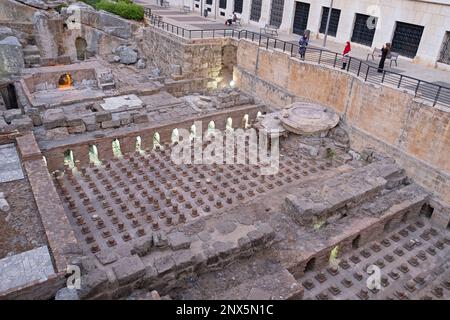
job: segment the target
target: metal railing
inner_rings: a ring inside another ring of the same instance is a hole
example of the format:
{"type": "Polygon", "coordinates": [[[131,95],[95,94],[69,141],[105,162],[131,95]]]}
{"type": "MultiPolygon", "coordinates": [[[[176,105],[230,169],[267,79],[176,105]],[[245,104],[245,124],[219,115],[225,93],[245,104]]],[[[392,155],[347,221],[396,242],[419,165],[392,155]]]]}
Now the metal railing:
{"type": "MultiPolygon", "coordinates": [[[[369,83],[376,84],[386,84],[407,91],[415,97],[424,99],[432,103],[433,107],[437,104],[450,108],[450,88],[434,83],[401,74],[396,72],[383,70],[378,70],[378,66],[354,57],[344,57],[342,54],[321,48],[307,47],[305,54],[304,61],[315,63],[335,68],[339,68],[348,73],[369,83]]],[[[286,53],[293,57],[298,57],[300,60],[299,49],[299,45],[295,43],[285,41],[259,33],[243,29],[239,30],[222,28],[218,29],[194,30],[187,29],[162,21],[161,16],[155,15],[150,12],[146,15],[150,24],[173,34],[190,39],[219,38],[229,37],[233,38],[250,40],[267,49],[276,49],[286,53]]]]}

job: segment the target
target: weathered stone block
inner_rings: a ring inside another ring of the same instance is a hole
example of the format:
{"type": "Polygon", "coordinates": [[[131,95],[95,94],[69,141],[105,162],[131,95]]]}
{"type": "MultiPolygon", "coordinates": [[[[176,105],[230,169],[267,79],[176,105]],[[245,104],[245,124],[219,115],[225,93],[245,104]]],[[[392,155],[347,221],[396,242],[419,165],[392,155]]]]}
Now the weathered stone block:
{"type": "Polygon", "coordinates": [[[132,255],[134,256],[122,258],[115,263],[113,267],[114,272],[120,285],[124,284],[129,283],[138,279],[145,274],[145,267],[141,260],[137,255],[132,255]]]}
{"type": "Polygon", "coordinates": [[[63,127],[66,126],[66,117],[62,109],[61,108],[57,108],[55,109],[50,109],[45,111],[43,115],[43,124],[46,129],[51,129],[59,127],[63,127]]]}
{"type": "Polygon", "coordinates": [[[96,118],[93,116],[89,116],[91,117],[86,117],[82,119],[84,124],[86,128],[86,131],[94,131],[100,129],[100,123],[98,123],[96,122],[96,118]]]}
{"type": "Polygon", "coordinates": [[[233,243],[229,242],[217,241],[213,243],[213,246],[217,253],[221,259],[225,259],[229,257],[231,255],[234,248],[233,243]]]}
{"type": "Polygon", "coordinates": [[[190,246],[191,242],[190,238],[183,233],[181,232],[175,232],[170,234],[169,233],[168,238],[169,244],[173,250],[188,249],[190,246]]]}
{"type": "Polygon", "coordinates": [[[140,238],[134,243],[133,248],[131,251],[132,254],[136,254],[141,257],[147,255],[150,251],[153,245],[153,237],[154,236],[150,235],[145,237],[140,238]]]}
{"type": "Polygon", "coordinates": [[[20,109],[9,109],[11,110],[6,110],[3,115],[5,120],[7,123],[11,123],[12,120],[17,119],[22,117],[22,113],[20,109]]]}
{"type": "Polygon", "coordinates": [[[106,290],[107,290],[108,286],[108,278],[107,273],[103,271],[98,269],[94,269],[87,274],[82,276],[81,279],[82,286],[77,292],[79,297],[82,299],[86,299],[94,296],[101,293],[106,290]]]}
{"type": "Polygon", "coordinates": [[[187,268],[193,265],[195,261],[195,254],[190,250],[182,250],[184,251],[179,251],[174,253],[172,256],[175,262],[176,267],[178,270],[182,270],[187,268]]]}
{"type": "Polygon", "coordinates": [[[120,121],[121,120],[111,120],[107,121],[103,121],[101,124],[101,126],[103,129],[114,128],[119,128],[121,124],[120,121]]]}
{"type": "Polygon", "coordinates": [[[85,127],[84,123],[80,123],[82,124],[76,126],[72,126],[68,127],[68,133],[71,134],[82,133],[86,131],[86,125],[85,127]]]}
{"type": "Polygon", "coordinates": [[[168,256],[161,257],[155,260],[154,265],[159,275],[159,276],[164,275],[168,273],[173,271],[175,267],[175,262],[172,256],[173,255],[166,255],[168,256]]]}
{"type": "Polygon", "coordinates": [[[164,247],[168,246],[168,240],[166,236],[164,234],[160,233],[153,233],[153,243],[155,247],[163,248],[164,247]]]}
{"type": "Polygon", "coordinates": [[[146,113],[138,113],[133,115],[133,122],[137,124],[142,123],[147,123],[149,121],[148,117],[146,113]]]}
{"type": "Polygon", "coordinates": [[[264,242],[263,241],[264,235],[261,231],[257,230],[253,230],[253,231],[248,232],[247,236],[250,240],[253,247],[257,247],[262,246],[264,242]]]}
{"type": "Polygon", "coordinates": [[[9,36],[4,39],[0,41],[0,74],[19,74],[24,66],[24,61],[22,49],[22,46],[17,38],[12,36],[9,36]]]}
{"type": "Polygon", "coordinates": [[[105,122],[103,121],[108,121],[112,120],[112,116],[110,112],[104,111],[100,111],[95,113],[95,121],[98,123],[105,122]]]}
{"type": "Polygon", "coordinates": [[[30,117],[26,116],[23,116],[23,117],[15,119],[14,118],[11,122],[11,125],[17,129],[17,130],[22,131],[32,130],[33,126],[33,122],[30,117]]]}
{"type": "Polygon", "coordinates": [[[110,264],[118,260],[118,256],[114,251],[109,249],[105,249],[97,253],[96,256],[100,263],[104,265],[110,264]]]}

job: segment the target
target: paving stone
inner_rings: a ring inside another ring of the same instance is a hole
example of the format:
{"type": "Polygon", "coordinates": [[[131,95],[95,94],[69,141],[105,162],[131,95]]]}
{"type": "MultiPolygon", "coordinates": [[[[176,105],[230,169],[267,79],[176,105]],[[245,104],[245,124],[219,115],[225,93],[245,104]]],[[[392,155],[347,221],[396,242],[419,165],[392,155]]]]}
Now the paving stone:
{"type": "Polygon", "coordinates": [[[24,252],[19,254],[6,257],[0,260],[0,292],[4,291],[36,281],[42,281],[47,279],[47,278],[55,273],[50,255],[47,246],[43,246],[38,248],[24,252]]]}
{"type": "Polygon", "coordinates": [[[219,223],[214,227],[219,231],[219,233],[226,235],[224,234],[228,234],[232,232],[236,229],[236,225],[234,222],[230,221],[224,221],[219,223]]]}

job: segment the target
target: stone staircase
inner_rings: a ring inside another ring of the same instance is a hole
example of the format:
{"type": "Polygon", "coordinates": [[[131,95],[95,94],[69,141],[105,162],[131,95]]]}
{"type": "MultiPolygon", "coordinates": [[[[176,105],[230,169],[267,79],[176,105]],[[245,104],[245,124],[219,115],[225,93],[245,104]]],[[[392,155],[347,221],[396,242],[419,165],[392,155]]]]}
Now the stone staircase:
{"type": "Polygon", "coordinates": [[[25,65],[27,67],[35,67],[40,65],[41,61],[40,51],[36,45],[28,45],[23,48],[23,52],[25,65]]]}

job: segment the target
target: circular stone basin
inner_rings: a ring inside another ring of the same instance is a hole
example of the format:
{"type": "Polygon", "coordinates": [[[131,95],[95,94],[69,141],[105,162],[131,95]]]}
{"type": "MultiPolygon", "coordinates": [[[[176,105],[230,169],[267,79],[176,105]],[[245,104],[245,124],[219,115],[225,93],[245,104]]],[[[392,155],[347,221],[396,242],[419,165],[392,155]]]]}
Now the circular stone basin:
{"type": "Polygon", "coordinates": [[[264,115],[264,117],[260,122],[260,130],[261,130],[268,133],[267,134],[274,138],[282,136],[286,131],[286,129],[285,129],[280,121],[280,113],[278,112],[273,112],[275,113],[271,113],[264,115]]]}
{"type": "Polygon", "coordinates": [[[280,121],[286,130],[298,134],[305,135],[309,135],[328,130],[336,126],[339,121],[339,115],[335,112],[322,106],[310,103],[296,102],[280,112],[280,121]]]}

